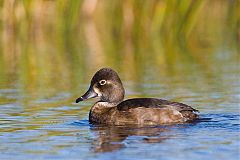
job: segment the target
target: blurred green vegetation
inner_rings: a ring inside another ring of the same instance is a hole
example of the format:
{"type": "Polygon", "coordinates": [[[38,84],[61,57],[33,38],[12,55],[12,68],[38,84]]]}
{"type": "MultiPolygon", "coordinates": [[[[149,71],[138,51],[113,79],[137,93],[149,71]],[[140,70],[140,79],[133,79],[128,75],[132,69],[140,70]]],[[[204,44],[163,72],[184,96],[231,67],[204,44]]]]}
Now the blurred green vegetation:
{"type": "Polygon", "coordinates": [[[217,63],[216,57],[224,55],[228,55],[230,62],[239,58],[240,24],[240,5],[239,0],[145,0],[78,0],[4,0],[0,2],[0,10],[1,14],[0,23],[0,80],[3,85],[7,82],[11,85],[19,85],[26,93],[38,94],[36,93],[51,94],[51,92],[45,93],[44,89],[57,88],[61,90],[75,90],[81,83],[89,81],[94,71],[104,66],[109,66],[114,68],[120,73],[124,80],[133,81],[140,81],[144,78],[143,74],[154,72],[154,74],[161,76],[172,76],[176,74],[185,74],[183,71],[193,72],[193,66],[197,64],[202,70],[213,71],[221,62],[217,63]]]}

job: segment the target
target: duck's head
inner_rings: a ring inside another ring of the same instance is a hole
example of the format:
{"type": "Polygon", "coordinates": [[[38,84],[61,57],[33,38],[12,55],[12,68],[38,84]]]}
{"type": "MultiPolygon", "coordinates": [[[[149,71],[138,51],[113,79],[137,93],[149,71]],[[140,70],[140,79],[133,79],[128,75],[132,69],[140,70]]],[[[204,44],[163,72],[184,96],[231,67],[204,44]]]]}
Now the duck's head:
{"type": "Polygon", "coordinates": [[[101,98],[100,99],[100,101],[112,103],[120,103],[124,98],[124,89],[121,81],[117,73],[113,70],[109,68],[103,68],[96,72],[91,81],[90,87],[89,88],[87,92],[82,96],[77,99],[76,98],[76,103],[92,98],[97,97],[101,98]]]}

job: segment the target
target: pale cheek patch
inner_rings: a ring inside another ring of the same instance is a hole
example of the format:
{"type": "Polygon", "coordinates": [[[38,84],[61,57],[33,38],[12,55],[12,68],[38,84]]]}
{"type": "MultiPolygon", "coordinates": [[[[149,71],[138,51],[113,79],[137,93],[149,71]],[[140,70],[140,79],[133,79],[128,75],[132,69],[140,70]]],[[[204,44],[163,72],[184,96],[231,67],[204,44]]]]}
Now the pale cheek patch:
{"type": "Polygon", "coordinates": [[[98,97],[102,96],[102,94],[99,89],[94,86],[93,88],[94,92],[96,92],[98,96],[98,97]]]}

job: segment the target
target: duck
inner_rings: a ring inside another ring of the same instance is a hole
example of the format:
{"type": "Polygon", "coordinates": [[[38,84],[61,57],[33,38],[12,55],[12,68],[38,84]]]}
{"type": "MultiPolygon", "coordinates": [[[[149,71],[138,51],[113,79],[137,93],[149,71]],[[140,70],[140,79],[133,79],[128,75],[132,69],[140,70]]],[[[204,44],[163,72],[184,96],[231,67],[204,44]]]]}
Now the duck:
{"type": "Polygon", "coordinates": [[[121,80],[119,77],[117,72],[110,68],[102,68],[96,72],[92,78],[87,92],[80,97],[76,99],[76,103],[90,99],[98,97],[99,99],[91,108],[89,114],[89,120],[90,124],[122,125],[155,125],[168,124],[187,123],[192,122],[198,119],[199,117],[198,113],[199,111],[186,104],[178,102],[174,102],[163,99],[153,98],[136,98],[124,100],[125,91],[121,80]]]}

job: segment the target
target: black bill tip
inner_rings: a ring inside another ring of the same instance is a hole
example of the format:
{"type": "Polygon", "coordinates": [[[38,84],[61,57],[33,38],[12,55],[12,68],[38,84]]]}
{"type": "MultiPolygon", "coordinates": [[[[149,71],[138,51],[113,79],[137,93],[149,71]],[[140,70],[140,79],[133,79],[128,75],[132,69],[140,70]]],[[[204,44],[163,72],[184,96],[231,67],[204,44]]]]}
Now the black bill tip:
{"type": "Polygon", "coordinates": [[[79,102],[84,100],[83,97],[80,97],[76,99],[76,103],[80,103],[79,102]]]}
{"type": "Polygon", "coordinates": [[[87,100],[91,98],[97,97],[99,95],[95,92],[94,91],[91,86],[86,93],[77,99],[76,98],[76,103],[77,103],[81,101],[87,100]]]}

